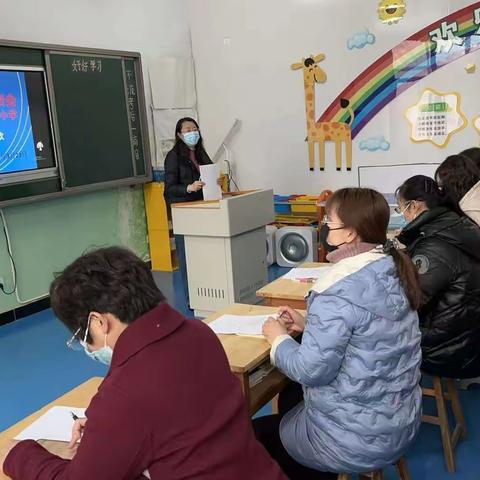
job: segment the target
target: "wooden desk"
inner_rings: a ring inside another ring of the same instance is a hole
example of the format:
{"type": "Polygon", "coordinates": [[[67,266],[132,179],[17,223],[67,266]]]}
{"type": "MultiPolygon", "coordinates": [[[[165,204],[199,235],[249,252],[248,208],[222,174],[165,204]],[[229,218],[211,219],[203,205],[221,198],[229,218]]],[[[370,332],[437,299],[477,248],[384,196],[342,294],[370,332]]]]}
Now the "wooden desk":
{"type": "MultiPolygon", "coordinates": [[[[258,384],[250,388],[249,381],[249,374],[269,358],[270,352],[270,344],[263,338],[219,334],[218,336],[227,355],[231,370],[237,377],[241,383],[247,402],[250,406],[250,411],[252,415],[276,396],[287,385],[289,380],[281,373],[275,369],[271,372],[258,384]]],[[[208,323],[224,314],[243,315],[256,315],[273,314],[277,312],[277,308],[263,306],[239,304],[234,304],[207,317],[203,320],[208,323]]]]}
{"type": "MultiPolygon", "coordinates": [[[[103,379],[99,377],[94,377],[49,404],[11,427],[0,434],[0,450],[5,446],[22,431],[53,406],[67,406],[87,408],[92,398],[96,393],[103,379]]],[[[43,442],[42,444],[50,451],[64,458],[71,456],[71,452],[68,448],[67,444],[62,442],[43,442]]],[[[10,478],[5,476],[0,467],[0,480],[7,480],[10,478]]]]}
{"type": "MultiPolygon", "coordinates": [[[[306,309],[306,303],[305,298],[313,285],[310,283],[303,283],[293,280],[289,280],[282,278],[278,278],[278,279],[268,284],[256,292],[256,296],[264,298],[265,305],[275,307],[287,305],[296,309],[306,309]]],[[[300,266],[300,268],[313,268],[332,265],[328,263],[305,263],[300,266]]]]}

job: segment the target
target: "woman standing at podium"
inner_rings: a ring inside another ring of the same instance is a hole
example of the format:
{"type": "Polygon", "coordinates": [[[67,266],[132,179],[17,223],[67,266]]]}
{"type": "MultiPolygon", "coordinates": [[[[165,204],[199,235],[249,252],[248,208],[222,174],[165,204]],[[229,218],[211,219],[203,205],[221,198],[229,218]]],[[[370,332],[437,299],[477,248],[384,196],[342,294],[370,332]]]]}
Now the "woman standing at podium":
{"type": "MultiPolygon", "coordinates": [[[[200,179],[200,166],[212,163],[203,145],[203,141],[198,124],[193,118],[186,117],[179,120],[176,125],[175,132],[176,143],[165,159],[165,184],[164,197],[169,211],[171,204],[203,200],[203,194],[202,189],[204,184],[200,179]]],[[[188,307],[189,301],[188,282],[184,239],[184,235],[175,235],[175,241],[180,273],[188,307]]]]}

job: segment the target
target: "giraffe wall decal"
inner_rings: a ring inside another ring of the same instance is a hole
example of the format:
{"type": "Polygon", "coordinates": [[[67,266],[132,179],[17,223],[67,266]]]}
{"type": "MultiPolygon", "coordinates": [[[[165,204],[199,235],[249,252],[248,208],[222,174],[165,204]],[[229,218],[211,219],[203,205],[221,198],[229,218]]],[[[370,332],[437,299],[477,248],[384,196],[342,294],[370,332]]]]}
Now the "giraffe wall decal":
{"type": "Polygon", "coordinates": [[[340,171],[342,167],[342,144],[345,143],[346,147],[346,163],[347,171],[352,170],[352,144],[350,123],[352,125],[354,118],[354,114],[348,99],[341,99],[341,107],[349,110],[350,116],[349,123],[333,122],[320,122],[315,120],[315,83],[321,84],[326,82],[327,78],[326,74],[317,64],[325,59],[325,54],[320,54],[315,56],[311,55],[306,58],[302,58],[301,62],[292,64],[290,69],[295,70],[303,69],[304,78],[305,100],[307,124],[307,137],[309,157],[309,168],[313,172],[315,161],[315,144],[318,144],[319,152],[320,168],[321,172],[325,170],[325,142],[330,141],[335,142],[336,164],[337,171],[340,171]]]}

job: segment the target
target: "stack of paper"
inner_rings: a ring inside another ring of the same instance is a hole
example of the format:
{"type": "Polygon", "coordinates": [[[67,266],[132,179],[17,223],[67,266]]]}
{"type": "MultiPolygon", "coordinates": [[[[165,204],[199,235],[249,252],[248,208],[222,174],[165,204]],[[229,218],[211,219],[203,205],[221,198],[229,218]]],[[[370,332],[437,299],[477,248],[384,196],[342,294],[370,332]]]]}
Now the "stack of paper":
{"type": "Polygon", "coordinates": [[[250,316],[228,315],[223,315],[208,324],[213,331],[217,334],[257,335],[262,335],[262,326],[269,317],[277,318],[277,315],[264,315],[250,316]]]}
{"type": "Polygon", "coordinates": [[[313,268],[295,268],[291,269],[288,273],[283,276],[284,279],[295,280],[301,281],[302,280],[307,280],[316,281],[322,276],[326,274],[330,267],[317,267],[313,268]]]}

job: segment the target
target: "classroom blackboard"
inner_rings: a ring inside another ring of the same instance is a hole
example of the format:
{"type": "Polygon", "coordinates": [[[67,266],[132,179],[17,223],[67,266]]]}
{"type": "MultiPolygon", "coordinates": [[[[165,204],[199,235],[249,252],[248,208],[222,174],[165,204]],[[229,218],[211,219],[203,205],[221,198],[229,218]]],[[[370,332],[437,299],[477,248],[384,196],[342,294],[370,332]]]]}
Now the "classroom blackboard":
{"type": "Polygon", "coordinates": [[[3,183],[1,178],[9,180],[8,175],[0,175],[0,206],[96,189],[148,182],[152,179],[140,54],[130,52],[123,52],[42,45],[13,45],[0,43],[0,68],[40,68],[44,72],[51,122],[52,135],[55,146],[56,169],[50,169],[51,178],[29,178],[25,180],[20,176],[18,181],[3,183]]]}

